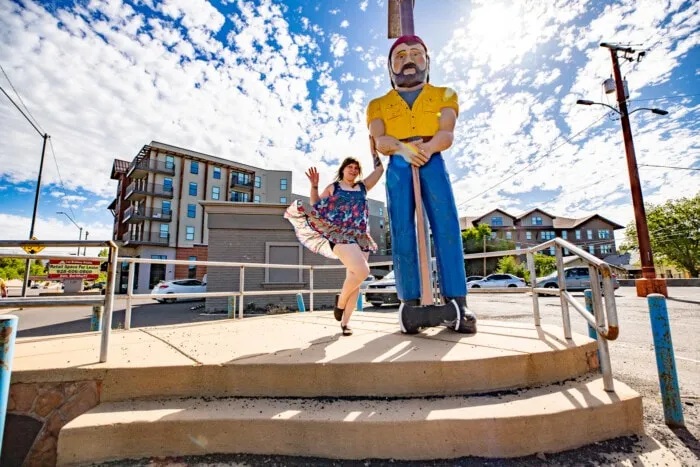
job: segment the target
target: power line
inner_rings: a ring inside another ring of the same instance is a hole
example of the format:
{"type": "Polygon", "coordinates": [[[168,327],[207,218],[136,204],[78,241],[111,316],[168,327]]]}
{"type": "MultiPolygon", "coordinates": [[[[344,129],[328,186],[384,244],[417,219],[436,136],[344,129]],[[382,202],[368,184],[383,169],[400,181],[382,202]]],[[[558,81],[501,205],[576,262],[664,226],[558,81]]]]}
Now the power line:
{"type": "MultiPolygon", "coordinates": [[[[53,157],[57,171],[58,176],[64,196],[64,198],[68,196],[64,186],[57,161],[51,138],[49,138],[49,144],[53,157]]],[[[69,202],[66,203],[71,212],[73,216],[73,218],[77,219],[77,217],[74,212],[69,202]]]]}
{"type": "Polygon", "coordinates": [[[10,101],[20,112],[25,118],[32,126],[37,132],[40,136],[44,137],[44,134],[32,121],[24,112],[14,101],[0,85],[0,89],[10,101]]]}
{"type": "Polygon", "coordinates": [[[667,166],[663,165],[645,164],[639,164],[640,167],[644,167],[665,168],[670,169],[687,170],[700,171],[700,168],[690,167],[667,166]]]}
{"type": "Polygon", "coordinates": [[[4,69],[0,63],[0,69],[10,85],[15,94],[27,112],[32,118],[36,125],[36,126],[40,128],[42,133],[46,133],[43,129],[36,118],[32,115],[29,109],[22,99],[20,94],[18,93],[4,69]]]}
{"type": "Polygon", "coordinates": [[[541,156],[535,159],[522,168],[483,191],[469,198],[457,206],[457,209],[470,201],[481,196],[506,181],[521,173],[541,160],[550,155],[565,144],[570,143],[575,138],[590,128],[601,120],[606,117],[607,113],[606,113],[575,134],[566,139],[560,144],[550,150],[541,156]]]}
{"type": "Polygon", "coordinates": [[[656,97],[652,98],[636,99],[630,99],[629,102],[654,101],[652,100],[668,100],[677,99],[700,96],[700,94],[684,94],[686,95],[664,96],[656,97]]]}

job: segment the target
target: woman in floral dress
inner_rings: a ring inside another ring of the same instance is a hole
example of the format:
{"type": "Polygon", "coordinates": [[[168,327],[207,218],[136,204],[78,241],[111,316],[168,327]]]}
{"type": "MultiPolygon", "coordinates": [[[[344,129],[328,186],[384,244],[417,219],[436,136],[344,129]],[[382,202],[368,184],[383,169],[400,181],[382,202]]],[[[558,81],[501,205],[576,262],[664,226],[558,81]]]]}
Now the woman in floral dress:
{"type": "Polygon", "coordinates": [[[340,321],[343,335],[352,335],[352,330],[348,324],[358,298],[360,285],[369,274],[368,257],[370,251],[376,251],[377,246],[369,234],[367,192],[375,186],[385,170],[372,144],[373,151],[374,171],[363,180],[360,162],[350,156],[343,161],[338,171],[335,182],[327,186],[320,195],[318,190],[319,174],[314,166],[305,173],[311,182],[311,209],[305,207],[301,201],[296,201],[287,209],[285,216],[292,224],[300,241],[311,251],[333,259],[339,259],[346,267],[346,277],[334,313],[336,320],[340,321]]]}

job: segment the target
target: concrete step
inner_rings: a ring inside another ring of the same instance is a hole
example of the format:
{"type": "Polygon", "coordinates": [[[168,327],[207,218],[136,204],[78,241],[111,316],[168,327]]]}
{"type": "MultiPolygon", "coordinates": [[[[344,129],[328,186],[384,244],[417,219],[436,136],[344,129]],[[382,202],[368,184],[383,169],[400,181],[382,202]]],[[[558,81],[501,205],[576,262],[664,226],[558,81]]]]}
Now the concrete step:
{"type": "Polygon", "coordinates": [[[522,456],[540,452],[557,452],[620,436],[643,433],[641,396],[619,381],[615,382],[616,393],[608,393],[603,390],[602,377],[590,376],[572,381],[531,389],[486,396],[457,396],[422,398],[369,399],[279,399],[271,398],[175,399],[130,401],[104,403],[68,423],[60,432],[58,443],[58,466],[132,458],[230,453],[271,454],[346,459],[378,458],[412,460],[442,459],[472,456],[493,458],[522,456]]]}

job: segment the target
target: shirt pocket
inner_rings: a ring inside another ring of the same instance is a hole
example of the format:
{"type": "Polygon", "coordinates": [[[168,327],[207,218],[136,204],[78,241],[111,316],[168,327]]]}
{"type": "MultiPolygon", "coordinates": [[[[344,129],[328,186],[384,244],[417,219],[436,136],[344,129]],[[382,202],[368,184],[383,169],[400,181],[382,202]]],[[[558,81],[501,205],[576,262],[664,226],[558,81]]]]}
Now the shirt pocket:
{"type": "Polygon", "coordinates": [[[401,105],[397,104],[387,104],[385,110],[384,108],[383,114],[386,116],[386,120],[393,120],[399,118],[402,114],[404,110],[401,105]]]}

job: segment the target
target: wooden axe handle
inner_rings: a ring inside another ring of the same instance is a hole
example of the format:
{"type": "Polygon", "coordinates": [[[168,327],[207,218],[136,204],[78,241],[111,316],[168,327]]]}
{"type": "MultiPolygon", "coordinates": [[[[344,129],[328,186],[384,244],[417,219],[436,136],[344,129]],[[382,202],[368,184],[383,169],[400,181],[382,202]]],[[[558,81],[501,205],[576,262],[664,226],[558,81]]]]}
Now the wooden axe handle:
{"type": "Polygon", "coordinates": [[[433,303],[430,274],[428,261],[429,257],[427,249],[427,234],[425,230],[423,208],[421,194],[421,186],[419,176],[419,168],[412,165],[412,173],[416,213],[416,218],[418,237],[418,247],[421,289],[421,305],[425,306],[434,304],[433,303]]]}

